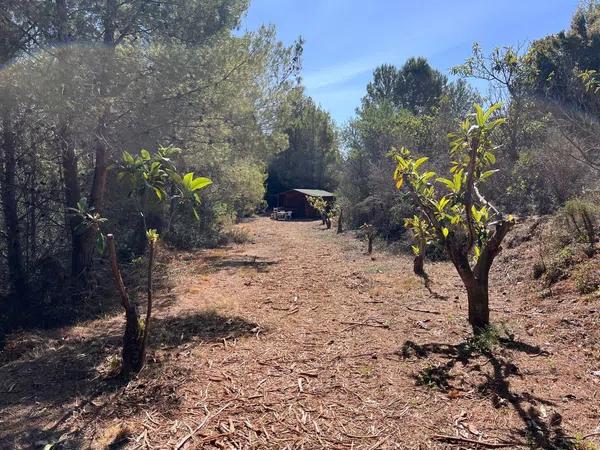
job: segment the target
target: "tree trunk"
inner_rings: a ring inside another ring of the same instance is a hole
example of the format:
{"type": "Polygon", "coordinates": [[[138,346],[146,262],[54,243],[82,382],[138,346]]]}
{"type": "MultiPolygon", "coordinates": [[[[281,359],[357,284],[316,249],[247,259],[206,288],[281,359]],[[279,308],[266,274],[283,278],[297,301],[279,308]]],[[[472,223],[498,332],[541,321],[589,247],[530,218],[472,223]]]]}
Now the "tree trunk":
{"type": "Polygon", "coordinates": [[[138,373],[143,368],[145,360],[145,346],[143,341],[144,335],[144,325],[136,306],[131,305],[125,310],[126,320],[125,332],[123,338],[122,361],[120,375],[124,378],[130,378],[132,374],[138,373]]]}
{"type": "Polygon", "coordinates": [[[488,285],[487,281],[484,281],[473,278],[471,282],[466,285],[468,300],[468,314],[469,322],[473,329],[474,333],[478,333],[485,329],[489,324],[489,318],[490,314],[489,309],[489,298],[488,285]]]}
{"type": "Polygon", "coordinates": [[[340,212],[338,217],[337,228],[337,232],[338,234],[343,232],[343,209],[340,209],[340,212]]]}
{"type": "Polygon", "coordinates": [[[32,174],[28,191],[29,196],[28,217],[28,226],[27,249],[26,256],[27,266],[29,267],[32,262],[36,260],[38,255],[37,242],[37,217],[36,213],[38,208],[38,193],[36,189],[35,183],[37,180],[37,167],[34,162],[31,167],[32,174]]]}
{"type": "MultiPolygon", "coordinates": [[[[74,242],[72,267],[74,279],[78,280],[77,284],[80,292],[84,290],[89,286],[95,250],[95,243],[98,230],[91,227],[88,227],[78,230],[78,235],[74,242]]],[[[103,141],[104,119],[108,117],[107,106],[102,121],[97,130],[98,136],[96,141],[94,174],[88,204],[88,209],[100,212],[103,206],[106,188],[106,183],[108,171],[108,154],[105,143],[103,141]]]]}
{"type": "Polygon", "coordinates": [[[122,363],[120,375],[124,378],[128,378],[142,369],[145,361],[145,340],[146,334],[144,330],[144,322],[140,320],[140,316],[136,306],[131,302],[122,278],[118,263],[115,244],[113,234],[107,235],[108,245],[108,249],[113,277],[125,312],[126,324],[123,338],[122,359],[122,363]]]}
{"type": "Polygon", "coordinates": [[[469,263],[469,255],[460,251],[454,252],[449,249],[449,254],[459,274],[467,292],[468,306],[468,319],[474,333],[477,334],[484,330],[489,324],[489,304],[488,279],[489,267],[491,267],[491,260],[484,261],[487,257],[487,250],[485,250],[478,260],[478,264],[473,271],[469,263]]]}
{"type": "MultiPolygon", "coordinates": [[[[77,205],[81,198],[81,192],[79,182],[78,159],[69,127],[69,117],[62,117],[57,128],[57,140],[61,153],[62,174],[64,186],[66,217],[71,236],[71,286],[72,290],[71,297],[73,303],[77,303],[81,300],[83,292],[87,289],[87,273],[85,273],[85,261],[87,257],[85,250],[86,230],[82,226],[82,218],[70,211],[71,208],[77,209],[77,205]]],[[[68,25],[68,9],[66,0],[56,0],[55,7],[55,27],[57,32],[56,40],[59,45],[66,45],[70,39],[68,25]]],[[[63,52],[59,51],[59,59],[65,58],[63,52]]],[[[69,73],[65,71],[64,75],[68,80],[69,73]]],[[[68,68],[66,62],[63,67],[68,68]]]]}
{"type": "Polygon", "coordinates": [[[77,205],[81,197],[78,175],[78,159],[73,146],[68,136],[68,131],[62,126],[59,131],[59,144],[61,148],[61,155],[62,173],[65,196],[65,205],[67,213],[67,220],[71,236],[71,266],[72,298],[76,303],[81,297],[82,292],[85,288],[85,279],[87,274],[84,273],[84,263],[85,259],[84,252],[84,234],[85,230],[82,227],[82,218],[78,215],[73,213],[70,209],[77,209],[77,205]]]}
{"type": "MultiPolygon", "coordinates": [[[[68,221],[72,239],[71,258],[71,272],[73,292],[73,300],[78,303],[89,288],[92,265],[95,249],[96,229],[82,227],[81,218],[72,215],[68,221]]],[[[106,141],[106,124],[109,119],[111,109],[107,102],[96,131],[94,175],[87,206],[97,212],[101,211],[104,199],[108,169],[108,151],[106,141]]],[[[59,128],[59,139],[61,140],[63,173],[64,178],[66,207],[75,209],[81,198],[78,174],[78,160],[70,138],[68,126],[64,123],[59,128]]],[[[104,28],[104,35],[103,39],[107,49],[103,71],[99,77],[100,92],[102,96],[107,95],[108,73],[114,47],[115,19],[117,8],[117,0],[106,0],[103,24],[104,28]]],[[[66,0],[56,0],[56,17],[57,41],[62,44],[69,42],[68,25],[68,13],[66,0]]]]}
{"type": "Polygon", "coordinates": [[[148,259],[147,282],[147,303],[145,319],[142,319],[136,305],[132,304],[123,281],[121,273],[118,267],[118,263],[113,234],[108,234],[108,249],[111,265],[114,280],[121,299],[122,305],[125,311],[126,323],[123,339],[122,362],[120,376],[126,379],[139,372],[144,367],[145,361],[148,333],[152,311],[153,301],[153,287],[152,278],[155,250],[155,241],[148,239],[148,259]]]}
{"type": "Polygon", "coordinates": [[[4,121],[3,126],[2,144],[3,154],[3,180],[1,187],[4,221],[6,230],[8,271],[10,286],[17,301],[17,315],[22,318],[27,317],[28,290],[23,259],[22,246],[19,229],[18,204],[16,188],[16,147],[15,136],[8,121],[4,121]]]}
{"type": "Polygon", "coordinates": [[[374,236],[370,235],[368,237],[368,253],[369,255],[372,254],[373,246],[373,237],[374,236]]]}
{"type": "Polygon", "coordinates": [[[469,309],[469,321],[475,333],[479,332],[486,328],[489,324],[489,290],[488,286],[489,276],[489,272],[496,256],[500,253],[502,249],[501,245],[505,236],[514,224],[514,221],[509,221],[501,220],[496,223],[492,233],[481,252],[476,264],[472,271],[465,272],[465,267],[469,267],[468,259],[468,255],[463,255],[459,258],[453,258],[454,262],[467,290],[469,309]]]}
{"type": "Polygon", "coordinates": [[[423,238],[418,238],[418,244],[419,254],[415,256],[413,263],[413,270],[415,274],[426,279],[427,275],[424,269],[424,261],[426,249],[426,243],[423,238]]]}
{"type": "MultiPolygon", "coordinates": [[[[110,119],[110,104],[106,102],[96,130],[95,149],[94,147],[95,159],[94,174],[88,202],[88,208],[100,213],[103,207],[108,171],[107,125],[110,119]]],[[[103,67],[98,80],[101,97],[108,96],[109,72],[114,54],[115,17],[117,10],[117,0],[106,0],[104,17],[103,21],[104,29],[103,41],[105,45],[105,53],[103,53],[103,67]]],[[[85,228],[81,233],[75,266],[82,289],[88,286],[93,263],[97,230],[92,228],[85,228]]]]}
{"type": "Polygon", "coordinates": [[[331,225],[332,225],[330,217],[325,219],[326,229],[331,229],[331,225]]]}
{"type": "Polygon", "coordinates": [[[424,256],[421,252],[421,254],[415,256],[415,257],[413,261],[413,270],[415,274],[421,277],[423,277],[426,275],[424,269],[424,256]]]}

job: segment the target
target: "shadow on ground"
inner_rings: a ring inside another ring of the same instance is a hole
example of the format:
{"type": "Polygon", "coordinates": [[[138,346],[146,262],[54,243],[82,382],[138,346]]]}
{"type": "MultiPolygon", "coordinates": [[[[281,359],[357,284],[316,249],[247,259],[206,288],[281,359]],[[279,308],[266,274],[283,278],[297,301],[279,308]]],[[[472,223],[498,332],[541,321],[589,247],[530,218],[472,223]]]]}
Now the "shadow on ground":
{"type": "Polygon", "coordinates": [[[258,272],[268,272],[271,266],[278,264],[280,261],[265,259],[255,255],[223,256],[214,255],[205,257],[204,260],[207,264],[205,272],[208,273],[213,273],[218,271],[227,269],[248,268],[254,269],[258,272]]]}
{"type": "Polygon", "coordinates": [[[577,448],[562,428],[562,418],[558,412],[545,419],[534,405],[555,406],[552,402],[532,395],[526,392],[516,393],[510,386],[510,378],[515,377],[524,378],[519,369],[509,358],[509,350],[521,352],[534,356],[548,355],[541,348],[511,339],[501,338],[497,349],[476,349],[471,340],[457,344],[446,344],[436,343],[418,344],[412,341],[406,341],[400,351],[401,357],[426,359],[436,354],[447,360],[443,365],[432,365],[415,375],[416,384],[427,385],[447,392],[454,388],[452,370],[457,365],[468,366],[470,371],[475,371],[483,377],[484,381],[475,386],[480,395],[489,397],[495,408],[510,407],[515,411],[523,424],[522,428],[510,430],[513,438],[518,440],[519,445],[547,449],[564,450],[577,448]],[[487,363],[480,364],[477,360],[481,357],[487,359],[487,363]],[[487,370],[487,364],[491,365],[492,371],[487,370]]]}
{"type": "MultiPolygon", "coordinates": [[[[85,423],[91,423],[103,414],[107,407],[120,417],[130,415],[150,405],[163,411],[173,410],[179,402],[178,381],[184,382],[188,374],[173,361],[153,357],[155,349],[178,346],[194,341],[209,343],[251,335],[258,325],[237,317],[228,317],[213,313],[201,313],[182,317],[155,318],[151,323],[148,363],[136,379],[128,383],[110,377],[107,370],[120,354],[121,335],[123,330],[117,323],[111,329],[99,330],[98,335],[91,338],[69,336],[43,343],[19,359],[0,366],[0,448],[31,448],[35,442],[55,442],[66,432],[65,421],[77,414],[85,415],[85,423]]],[[[75,433],[62,448],[80,448],[75,433]]]]}

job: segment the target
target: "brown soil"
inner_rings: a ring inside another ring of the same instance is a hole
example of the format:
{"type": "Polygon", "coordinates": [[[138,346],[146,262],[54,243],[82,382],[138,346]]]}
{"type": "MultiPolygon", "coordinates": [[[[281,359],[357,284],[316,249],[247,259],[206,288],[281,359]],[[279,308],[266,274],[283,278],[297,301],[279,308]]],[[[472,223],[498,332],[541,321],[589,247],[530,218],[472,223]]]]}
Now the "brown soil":
{"type": "Polygon", "coordinates": [[[149,362],[138,378],[125,385],[109,378],[116,365],[123,322],[119,315],[51,332],[23,333],[10,337],[0,370],[0,448],[33,448],[56,443],[55,448],[338,448],[359,449],[492,448],[495,443],[506,447],[589,448],[600,443],[600,389],[600,354],[599,299],[579,297],[565,281],[554,288],[554,295],[542,300],[530,275],[535,249],[525,238],[514,242],[498,260],[492,281],[492,316],[503,336],[489,351],[485,342],[473,343],[466,319],[466,297],[453,268],[447,263],[425,264],[431,280],[430,291],[412,273],[412,258],[375,251],[373,257],[364,254],[364,244],[349,234],[323,230],[319,222],[276,222],[262,217],[242,225],[254,242],[222,249],[168,254],[161,270],[173,288],[158,292],[158,306],[151,332],[149,362]]]}

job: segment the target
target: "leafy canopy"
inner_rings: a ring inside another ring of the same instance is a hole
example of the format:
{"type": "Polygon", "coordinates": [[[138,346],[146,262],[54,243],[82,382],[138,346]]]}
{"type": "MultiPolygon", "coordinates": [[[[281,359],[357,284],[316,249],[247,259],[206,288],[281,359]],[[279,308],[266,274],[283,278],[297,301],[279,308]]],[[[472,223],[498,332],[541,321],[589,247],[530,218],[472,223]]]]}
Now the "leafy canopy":
{"type": "Polygon", "coordinates": [[[434,236],[432,232],[432,229],[427,220],[422,218],[415,214],[412,218],[404,218],[404,226],[412,231],[414,239],[417,243],[417,245],[412,245],[411,248],[415,256],[422,255],[426,247],[434,242],[434,236]]]}
{"type": "Polygon", "coordinates": [[[140,150],[139,155],[133,155],[128,152],[123,153],[118,175],[119,179],[125,179],[129,181],[132,188],[132,192],[143,197],[147,191],[153,192],[160,203],[168,199],[191,204],[194,215],[198,220],[199,217],[194,205],[200,202],[199,191],[212,184],[210,179],[203,177],[194,177],[193,171],[182,175],[178,173],[172,157],[181,153],[181,149],[174,147],[160,147],[155,154],[151,155],[149,151],[144,149],[140,150]]]}
{"type": "Polygon", "coordinates": [[[500,105],[496,104],[484,111],[479,105],[474,105],[474,112],[462,122],[458,131],[450,134],[450,154],[452,162],[448,178],[440,177],[436,172],[423,170],[422,166],[429,160],[426,156],[414,160],[410,150],[406,148],[392,152],[398,164],[393,176],[398,189],[405,187],[415,204],[423,214],[422,219],[417,216],[406,220],[406,226],[412,229],[415,235],[428,241],[432,239],[446,247],[468,254],[472,251],[475,261],[479,258],[488,241],[494,235],[489,225],[503,221],[503,215],[487,201],[479,192],[478,185],[493,175],[495,171],[490,168],[496,161],[491,135],[496,128],[505,122],[505,118],[493,118],[500,105]]]}
{"type": "Polygon", "coordinates": [[[322,198],[318,197],[309,196],[308,199],[309,204],[324,218],[331,219],[334,215],[334,209],[331,204],[322,198]]]}

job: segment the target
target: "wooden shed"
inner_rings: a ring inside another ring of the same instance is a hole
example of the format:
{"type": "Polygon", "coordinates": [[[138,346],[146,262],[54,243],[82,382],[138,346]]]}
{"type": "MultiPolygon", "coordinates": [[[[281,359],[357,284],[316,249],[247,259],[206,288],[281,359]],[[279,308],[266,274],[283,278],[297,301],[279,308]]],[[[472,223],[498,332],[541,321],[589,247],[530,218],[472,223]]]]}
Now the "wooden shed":
{"type": "Polygon", "coordinates": [[[324,199],[325,201],[333,203],[335,200],[335,194],[330,192],[318,189],[293,189],[279,194],[277,200],[277,207],[292,211],[292,218],[320,218],[319,214],[310,204],[308,198],[311,197],[319,197],[324,199]]]}

